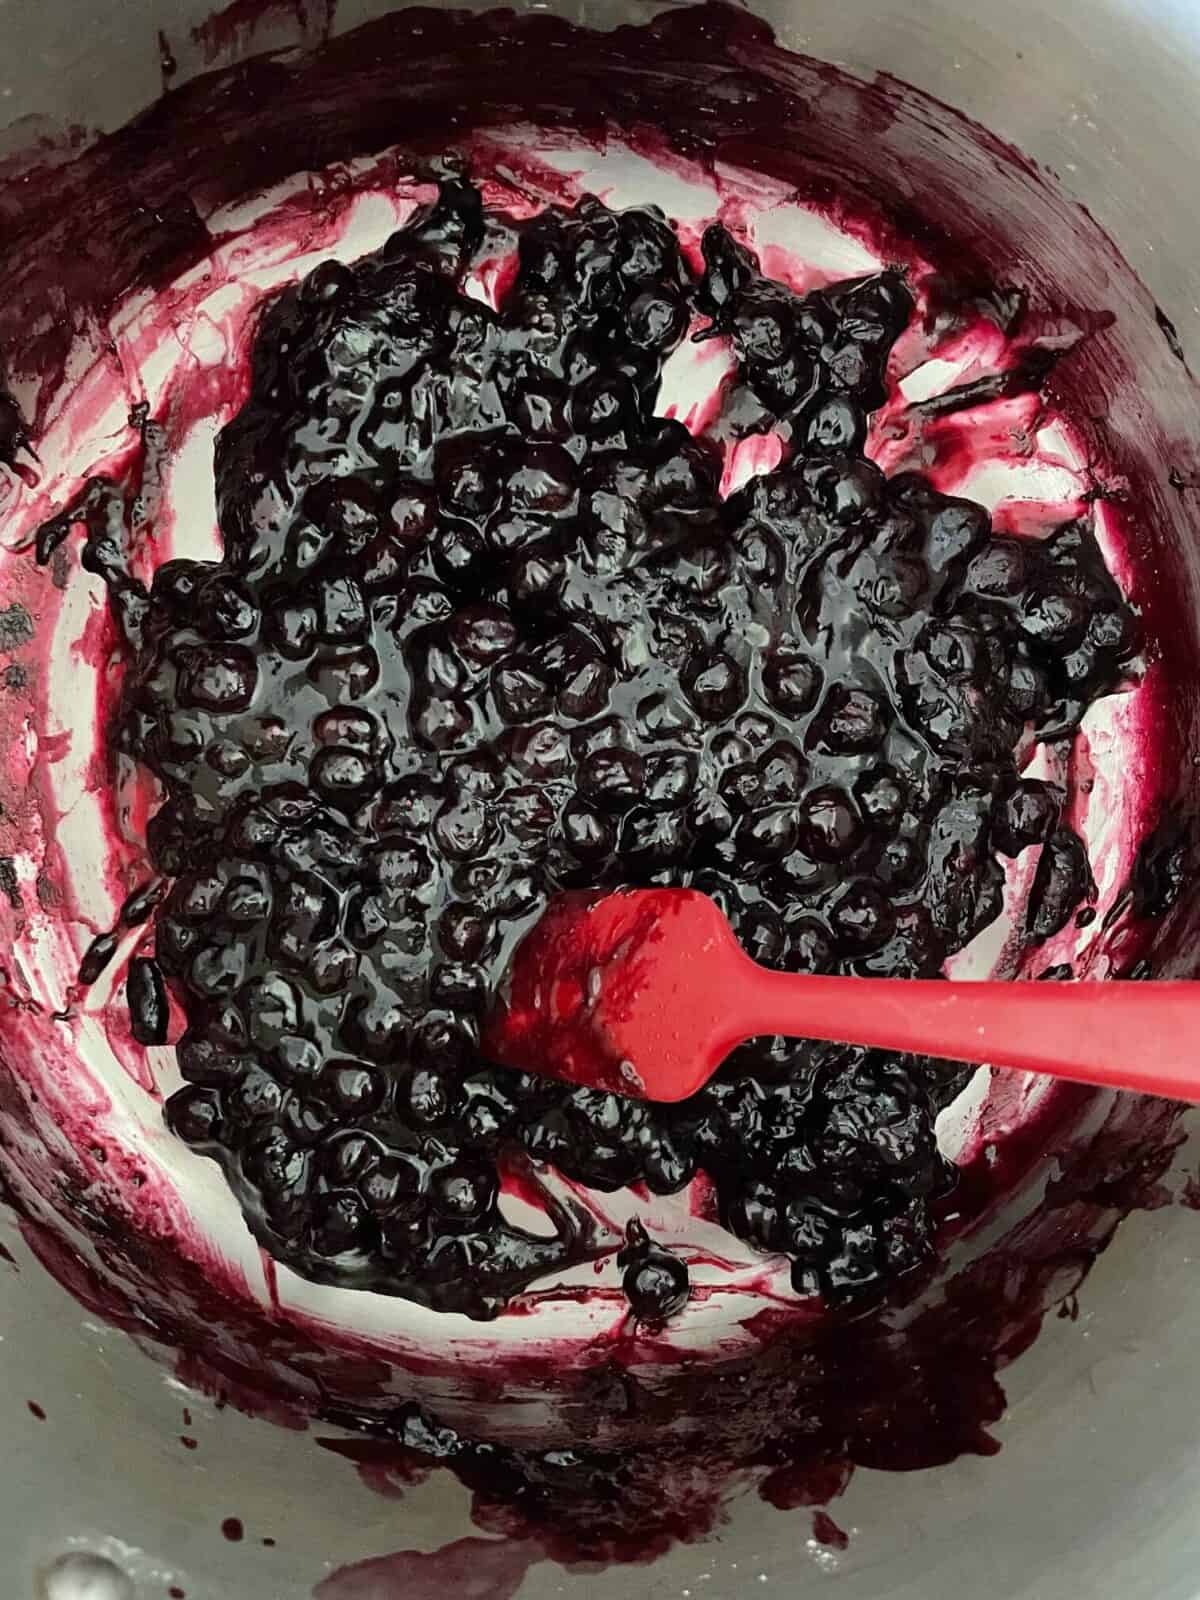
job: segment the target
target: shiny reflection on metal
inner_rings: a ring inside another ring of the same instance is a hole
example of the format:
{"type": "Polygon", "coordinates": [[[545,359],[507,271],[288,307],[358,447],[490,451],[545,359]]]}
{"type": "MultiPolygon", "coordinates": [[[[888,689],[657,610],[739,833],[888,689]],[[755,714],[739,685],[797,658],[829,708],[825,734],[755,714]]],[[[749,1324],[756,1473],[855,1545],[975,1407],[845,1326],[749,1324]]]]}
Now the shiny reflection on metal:
{"type": "Polygon", "coordinates": [[[73,1552],[60,1557],[40,1576],[35,1593],[38,1600],[134,1600],[135,1590],[131,1578],[113,1561],[103,1555],[81,1552],[73,1552]]]}

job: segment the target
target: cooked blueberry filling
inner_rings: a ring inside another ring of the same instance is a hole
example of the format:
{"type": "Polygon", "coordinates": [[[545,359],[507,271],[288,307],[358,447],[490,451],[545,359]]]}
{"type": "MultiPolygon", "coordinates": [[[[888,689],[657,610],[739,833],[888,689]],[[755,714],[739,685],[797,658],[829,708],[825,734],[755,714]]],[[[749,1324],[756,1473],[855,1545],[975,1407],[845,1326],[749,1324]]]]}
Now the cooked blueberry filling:
{"type": "MultiPolygon", "coordinates": [[[[1019,775],[1029,734],[1060,738],[1118,681],[1136,646],[1134,621],[1083,522],[1039,542],[995,535],[981,506],[942,495],[916,473],[888,479],[862,454],[869,413],[885,399],[885,363],[914,306],[896,271],[801,296],[763,276],[754,255],[717,225],[704,236],[705,272],[693,274],[666,219],[650,208],[613,212],[593,198],[520,224],[486,212],[472,183],[443,163],[437,198],[379,251],[348,266],[329,260],[266,307],[253,345],[251,398],[219,437],[215,464],[223,560],[166,562],[148,588],[129,574],[127,491],[99,479],[39,536],[43,559],[82,520],[85,566],[104,577],[130,656],[112,742],[157,777],[165,796],[146,839],[159,883],[122,920],[154,919],[156,959],[135,961],[127,981],[135,1038],[152,1045],[166,1037],[168,981],[187,1015],[167,1122],[188,1145],[218,1160],[262,1246],[305,1276],[485,1318],[537,1279],[599,1252],[583,1209],[551,1202],[554,1236],[530,1234],[505,1218],[499,1200],[504,1173],[544,1163],[593,1189],[674,1193],[706,1172],[726,1227],[758,1248],[791,1256],[795,1288],[837,1299],[877,1290],[930,1256],[936,1203],[954,1184],[932,1125],[964,1074],[927,1060],[771,1038],[742,1049],[706,1089],[682,1105],[649,1105],[491,1066],[478,1049],[480,1016],[516,942],[559,890],[630,884],[695,885],[719,899],[755,959],[788,970],[933,976],[1000,911],[1004,857],[1042,847],[1027,915],[1030,938],[1053,935],[1094,892],[1083,843],[1062,820],[1058,790],[1019,775]],[[722,500],[719,446],[654,413],[664,361],[693,329],[730,340],[738,363],[719,432],[779,434],[783,464],[722,500]],[[471,265],[515,247],[516,273],[495,311],[463,288],[471,265]]],[[[677,1257],[630,1243],[622,1263],[632,1312],[659,1322],[687,1300],[687,1267],[677,1257]]],[[[117,946],[107,934],[88,951],[81,977],[94,980],[117,946]]]]}

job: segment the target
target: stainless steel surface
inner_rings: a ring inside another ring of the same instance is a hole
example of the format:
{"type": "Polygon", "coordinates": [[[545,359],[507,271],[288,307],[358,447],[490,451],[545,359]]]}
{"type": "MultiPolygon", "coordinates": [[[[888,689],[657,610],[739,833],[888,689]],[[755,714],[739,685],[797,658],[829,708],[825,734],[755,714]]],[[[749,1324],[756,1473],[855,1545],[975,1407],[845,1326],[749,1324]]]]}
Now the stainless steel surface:
{"type": "MultiPolygon", "coordinates": [[[[858,1473],[837,1514],[854,1538],[842,1555],[805,1541],[808,1524],[747,1497],[716,1541],[672,1552],[657,1564],[572,1577],[549,1562],[533,1566],[520,1597],[539,1600],[566,1593],[604,1600],[743,1600],[746,1596],[832,1593],[839,1600],[946,1600],[968,1593],[976,1600],[1195,1600],[1200,1593],[1200,1374],[1196,1330],[1200,1323],[1200,1216],[1175,1205],[1130,1219],[1085,1286],[1079,1324],[1051,1319],[1037,1345],[1005,1376],[1011,1403],[1000,1455],[906,1477],[858,1473]]],[[[466,1494],[443,1475],[408,1493],[402,1504],[379,1497],[307,1437],[209,1406],[174,1383],[124,1336],[94,1320],[38,1267],[4,1222],[18,1267],[0,1263],[0,1381],[7,1445],[0,1508],[0,1593],[8,1600],[125,1600],[124,1573],[138,1600],[158,1600],[174,1585],[192,1600],[303,1600],[333,1567],[406,1547],[431,1548],[469,1532],[466,1494]],[[246,1526],[242,1543],[222,1538],[221,1521],[236,1515],[246,1526]]],[[[1174,320],[1186,349],[1200,363],[1200,209],[1195,202],[1195,153],[1200,147],[1200,5],[1180,0],[1061,0],[1049,15],[1037,0],[815,4],[757,0],[787,43],[867,74],[883,69],[961,108],[1051,168],[1104,226],[1174,320]]],[[[0,0],[0,116],[25,143],[35,118],[111,128],[160,89],[158,29],[167,34],[184,74],[201,63],[191,31],[209,8],[199,0],[0,0]]],[[[602,24],[621,9],[597,3],[559,8],[579,19],[602,24]]],[[[339,30],[382,8],[348,0],[335,14],[339,30]]],[[[290,10],[280,10],[280,41],[301,29],[290,10]]],[[[305,26],[313,36],[323,20],[310,5],[305,26]]]]}

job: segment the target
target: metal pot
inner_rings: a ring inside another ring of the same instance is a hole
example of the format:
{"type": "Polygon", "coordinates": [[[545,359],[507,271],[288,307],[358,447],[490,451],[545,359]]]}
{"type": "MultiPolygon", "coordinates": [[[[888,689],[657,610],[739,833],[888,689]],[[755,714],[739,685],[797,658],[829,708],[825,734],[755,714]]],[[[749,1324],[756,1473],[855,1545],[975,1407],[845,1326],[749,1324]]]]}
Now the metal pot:
{"type": "MultiPolygon", "coordinates": [[[[1066,1600],[1083,1590],[1121,1600],[1194,1600],[1200,1542],[1190,1504],[1200,1484],[1190,1261],[1197,1223],[1189,1207],[1170,1204],[1132,1216],[1085,1283],[1077,1321],[1051,1318],[1035,1346],[1004,1376],[1009,1399],[1000,1455],[906,1476],[859,1472],[837,1510],[851,1544],[837,1551],[807,1536],[809,1525],[749,1499],[737,1502],[719,1540],[675,1548],[654,1564],[569,1576],[531,1550],[472,1590],[465,1575],[493,1571],[492,1552],[467,1550],[457,1592],[548,1600],[571,1584],[593,1597],[814,1592],[833,1584],[840,1600],[974,1594],[992,1600],[1066,1600]]],[[[8,1225],[14,1264],[0,1263],[10,1465],[0,1517],[0,1570],[6,1594],[52,1600],[142,1600],[181,1592],[191,1600],[289,1600],[310,1595],[332,1570],[395,1551],[439,1548],[471,1534],[467,1495],[442,1474],[390,1501],[316,1447],[313,1437],[211,1407],[45,1274],[8,1225]]],[[[884,72],[965,113],[1056,174],[1061,194],[1092,212],[1095,254],[1081,270],[1081,300],[1105,280],[1103,230],[1176,327],[1183,352],[1200,356],[1200,278],[1194,261],[1193,154],[1200,143],[1200,11],[1185,1],[1066,0],[1049,21],[1033,0],[993,8],[928,0],[822,8],[755,0],[784,43],[865,78],[884,72]]],[[[132,0],[81,7],[12,0],[0,22],[8,47],[0,85],[8,148],[23,149],[43,130],[116,128],[171,83],[258,49],[319,39],[387,9],[369,2],[278,10],[253,20],[235,4],[214,33],[203,0],[132,0]]],[[[1130,352],[1144,378],[1136,395],[1116,397],[1110,422],[1116,432],[1155,428],[1185,481],[1196,408],[1190,381],[1165,341],[1149,349],[1150,303],[1129,290],[1130,352]]],[[[1196,579],[1187,488],[1157,505],[1161,540],[1185,554],[1180,568],[1196,579]]],[[[1021,203],[1015,164],[971,202],[999,219],[1021,203]]],[[[625,7],[539,6],[597,26],[628,19],[625,7]]],[[[391,1593],[385,1573],[362,1570],[361,1600],[391,1593]]]]}

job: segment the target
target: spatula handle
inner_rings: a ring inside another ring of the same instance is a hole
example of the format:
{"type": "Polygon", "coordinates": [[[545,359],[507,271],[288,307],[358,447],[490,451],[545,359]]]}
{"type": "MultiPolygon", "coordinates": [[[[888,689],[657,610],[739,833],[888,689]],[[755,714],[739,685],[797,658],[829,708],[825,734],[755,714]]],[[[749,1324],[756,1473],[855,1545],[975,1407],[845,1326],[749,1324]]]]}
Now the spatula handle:
{"type": "Polygon", "coordinates": [[[775,1033],[837,1041],[849,1038],[860,1044],[982,1064],[1022,1069],[1101,1086],[1122,1088],[1200,1102],[1200,982],[965,982],[796,976],[765,971],[748,960],[738,1019],[745,1037],[775,1033]]]}

